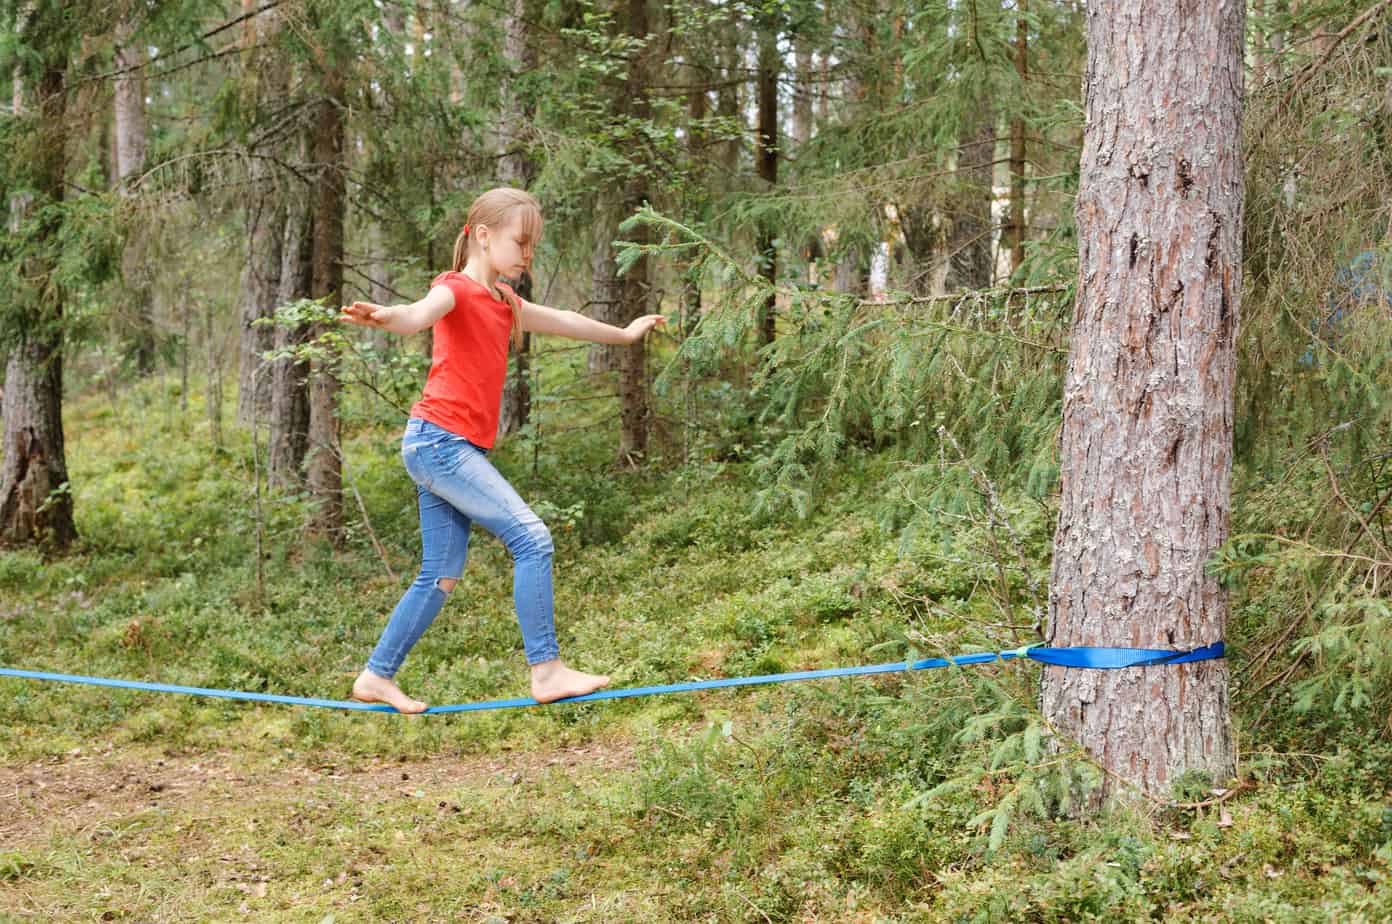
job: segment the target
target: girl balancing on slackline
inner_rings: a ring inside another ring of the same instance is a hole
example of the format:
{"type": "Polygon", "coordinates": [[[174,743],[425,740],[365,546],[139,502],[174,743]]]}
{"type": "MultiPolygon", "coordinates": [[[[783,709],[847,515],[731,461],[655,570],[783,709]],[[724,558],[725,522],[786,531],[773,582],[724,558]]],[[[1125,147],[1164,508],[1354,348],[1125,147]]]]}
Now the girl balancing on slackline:
{"type": "Polygon", "coordinates": [[[385,307],[359,301],[341,309],[340,320],[407,335],[433,326],[433,359],[422,398],[412,409],[403,435],[402,454],[408,474],[417,485],[423,551],[421,571],[402,597],[352,689],[353,700],[387,703],[403,713],[420,713],[428,706],[404,694],[392,679],[412,646],[434,619],[463,572],[471,526],[476,522],[500,538],[514,558],[514,600],[531,674],[531,694],[539,702],[586,694],[606,685],[610,678],[573,670],[560,660],[553,619],[552,542],[547,528],[485,456],[495,440],[507,363],[508,341],[526,331],[614,345],[634,344],[665,319],[660,315],[644,315],[623,328],[522,300],[498,276],[516,278],[528,267],[543,225],[539,205],[531,195],[517,188],[495,188],[475,199],[454,248],[453,270],[437,275],[425,297],[411,304],[385,307]]]}

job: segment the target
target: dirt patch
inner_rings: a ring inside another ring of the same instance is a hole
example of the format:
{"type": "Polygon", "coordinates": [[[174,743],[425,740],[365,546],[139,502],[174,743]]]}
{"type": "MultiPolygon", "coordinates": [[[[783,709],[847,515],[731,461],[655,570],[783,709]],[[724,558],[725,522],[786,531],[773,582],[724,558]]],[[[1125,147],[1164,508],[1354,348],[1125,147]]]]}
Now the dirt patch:
{"type": "Polygon", "coordinates": [[[293,762],[270,765],[228,750],[181,757],[131,757],[118,750],[76,751],[64,756],[12,767],[0,767],[0,843],[16,848],[58,832],[90,831],[131,812],[160,807],[171,810],[194,805],[212,805],[233,801],[256,801],[284,790],[302,790],[320,785],[354,793],[364,801],[381,801],[454,786],[521,785],[558,772],[567,777],[631,770],[635,765],[633,746],[628,742],[608,742],[492,755],[445,756],[406,761],[392,759],[331,765],[319,760],[313,766],[293,762]]]}

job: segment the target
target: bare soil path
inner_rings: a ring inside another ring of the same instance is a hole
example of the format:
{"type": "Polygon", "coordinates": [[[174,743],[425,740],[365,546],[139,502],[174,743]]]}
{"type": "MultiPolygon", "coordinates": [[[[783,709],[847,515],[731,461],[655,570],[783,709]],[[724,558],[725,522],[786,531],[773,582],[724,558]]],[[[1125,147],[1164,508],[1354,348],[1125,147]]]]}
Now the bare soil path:
{"type": "Polygon", "coordinates": [[[46,838],[58,831],[77,831],[101,825],[106,819],[153,807],[175,809],[193,804],[214,805],[220,802],[275,799],[289,791],[325,785],[356,793],[365,801],[399,798],[453,787],[529,783],[550,772],[576,776],[632,769],[636,760],[630,742],[607,742],[497,754],[435,757],[424,760],[358,759],[337,764],[253,761],[233,750],[174,757],[132,756],[113,750],[78,750],[64,756],[15,766],[0,766],[0,843],[15,849],[46,838]]]}

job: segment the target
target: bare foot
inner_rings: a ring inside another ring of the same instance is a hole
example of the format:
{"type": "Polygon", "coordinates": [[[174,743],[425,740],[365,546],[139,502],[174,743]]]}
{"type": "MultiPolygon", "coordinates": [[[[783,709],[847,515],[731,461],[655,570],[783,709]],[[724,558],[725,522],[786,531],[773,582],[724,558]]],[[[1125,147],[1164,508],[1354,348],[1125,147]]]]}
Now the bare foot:
{"type": "Polygon", "coordinates": [[[417,714],[427,710],[427,704],[409,697],[390,679],[379,676],[367,670],[363,670],[352,685],[351,699],[366,703],[385,703],[406,714],[417,714]]]}
{"type": "Polygon", "coordinates": [[[608,676],[594,675],[578,671],[568,667],[559,658],[531,666],[531,689],[533,698],[540,703],[547,703],[563,698],[587,694],[607,685],[610,679],[608,676]]]}

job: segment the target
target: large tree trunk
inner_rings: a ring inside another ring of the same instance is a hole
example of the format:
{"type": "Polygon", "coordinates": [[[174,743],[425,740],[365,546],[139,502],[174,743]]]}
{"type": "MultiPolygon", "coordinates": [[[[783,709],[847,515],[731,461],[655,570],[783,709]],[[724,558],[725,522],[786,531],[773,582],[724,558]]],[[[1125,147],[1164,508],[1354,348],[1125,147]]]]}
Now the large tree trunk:
{"type": "MultiPolygon", "coordinates": [[[[505,86],[503,114],[500,135],[499,179],[502,183],[527,188],[535,175],[535,165],[525,149],[521,130],[532,118],[535,108],[529,99],[525,99],[514,89],[515,84],[510,81],[505,86]]],[[[524,334],[520,346],[512,347],[512,360],[504,388],[500,411],[499,434],[504,436],[515,432],[527,424],[530,414],[530,334],[524,334]]],[[[536,54],[528,35],[528,0],[515,0],[507,22],[505,53],[517,73],[524,74],[536,68],[536,54]]],[[[532,275],[525,271],[516,282],[515,290],[522,299],[532,300],[532,275]]]]}
{"type": "MultiPolygon", "coordinates": [[[[141,43],[132,40],[136,25],[132,17],[118,24],[115,63],[118,73],[113,82],[113,99],[117,177],[123,195],[130,195],[129,183],[140,175],[146,156],[145,81],[142,65],[144,57],[141,43]]],[[[137,369],[142,376],[154,370],[155,344],[152,304],[152,287],[146,262],[141,230],[133,230],[125,245],[122,257],[122,274],[126,292],[130,300],[130,321],[137,369]]]]}
{"type": "MultiPolygon", "coordinates": [[[[312,257],[314,294],[335,308],[341,303],[343,272],[345,186],[344,152],[346,93],[345,78],[341,68],[347,65],[347,56],[333,56],[323,63],[327,65],[320,71],[321,93],[314,132],[315,202],[312,257]]],[[[312,523],[313,529],[337,542],[342,534],[342,482],[337,410],[339,383],[331,363],[317,360],[310,364],[310,397],[309,452],[307,459],[307,483],[316,505],[312,523]]],[[[314,326],[316,336],[330,327],[330,322],[314,326]]]]}
{"type": "MultiPolygon", "coordinates": [[[[275,333],[271,327],[253,323],[274,314],[281,285],[282,247],[286,220],[284,192],[269,161],[253,156],[249,161],[249,192],[246,208],[246,255],[241,281],[238,408],[237,419],[241,425],[250,425],[255,420],[265,420],[272,404],[272,374],[257,371],[264,363],[262,355],[274,345],[275,333]]],[[[278,106],[289,91],[289,69],[282,52],[271,43],[280,27],[280,11],[273,8],[248,19],[243,38],[248,47],[241,62],[247,78],[254,85],[250,92],[259,105],[278,106]],[[253,48],[257,43],[267,47],[253,48]]],[[[242,0],[243,10],[248,13],[256,9],[256,0],[242,0]]]]}
{"type": "MultiPolygon", "coordinates": [[[[0,459],[0,543],[68,547],[77,536],[66,462],[62,416],[63,294],[51,278],[54,269],[51,259],[43,253],[62,229],[50,219],[29,242],[32,249],[23,266],[23,277],[32,283],[21,291],[7,293],[28,302],[17,307],[27,315],[20,338],[7,360],[4,393],[0,406],[3,434],[3,455],[0,459]]],[[[45,7],[30,28],[46,59],[35,88],[38,117],[20,150],[11,153],[28,169],[34,196],[14,196],[10,203],[11,234],[17,233],[22,223],[33,220],[37,208],[62,201],[66,156],[66,51],[61,45],[56,8],[45,7]]],[[[15,71],[15,114],[20,115],[27,93],[22,90],[21,72],[15,71]]]]}
{"type": "MultiPolygon", "coordinates": [[[[1061,435],[1061,508],[1054,545],[1048,645],[1186,649],[1223,639],[1227,615],[1226,593],[1203,566],[1228,533],[1235,344],[1240,303],[1243,187],[1240,133],[1244,5],[1238,0],[1216,0],[1182,5],[1172,0],[1140,0],[1089,5],[1085,136],[1076,211],[1079,242],[1079,277],[1061,435]]],[[[1105,671],[1044,667],[1041,711],[1061,733],[1075,737],[1109,772],[1094,804],[1116,795],[1118,777],[1163,797],[1184,770],[1206,771],[1219,782],[1233,773],[1226,661],[1105,671]]]]}

